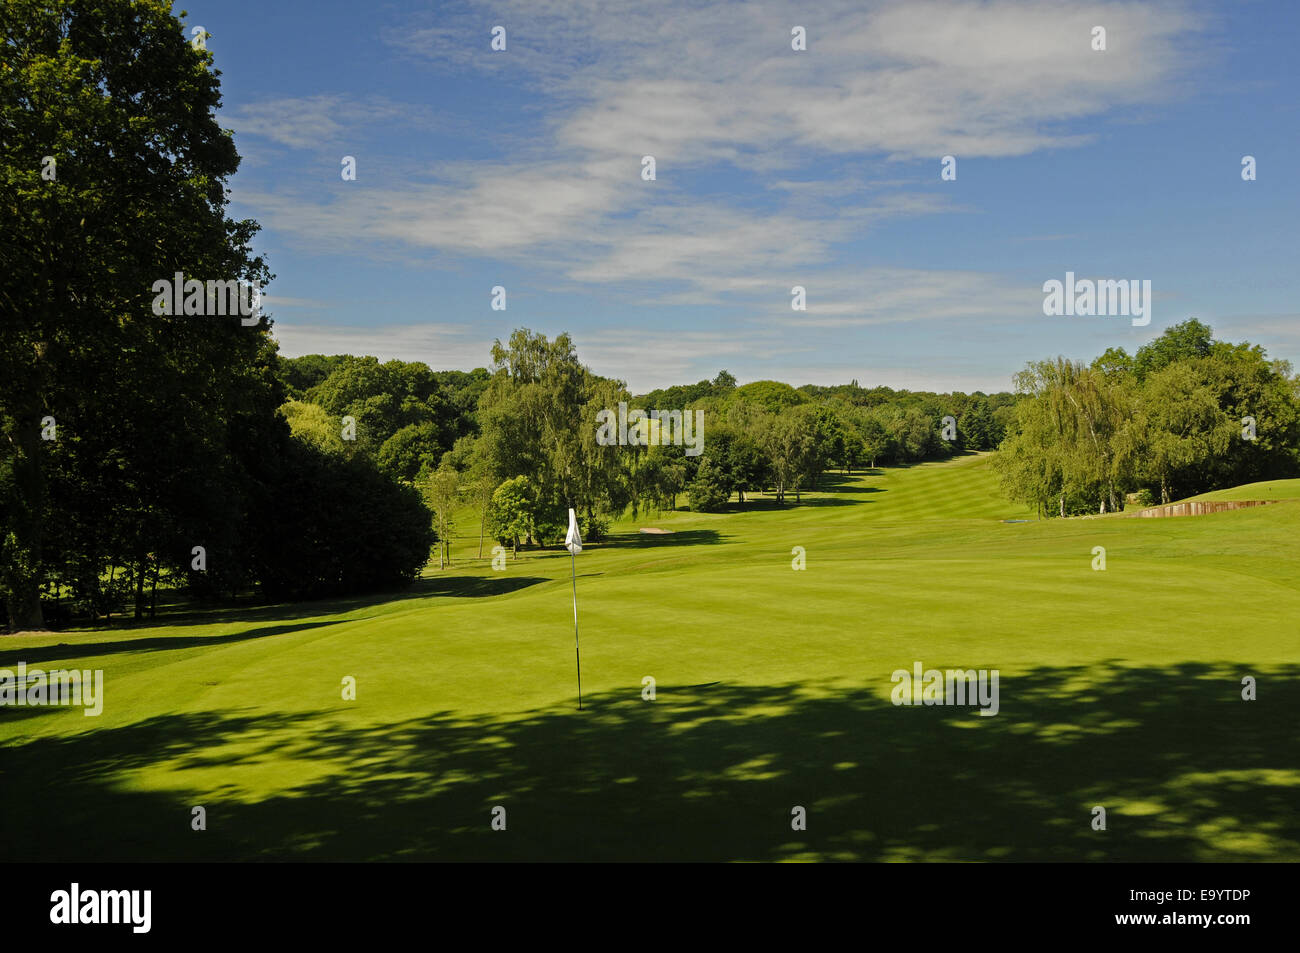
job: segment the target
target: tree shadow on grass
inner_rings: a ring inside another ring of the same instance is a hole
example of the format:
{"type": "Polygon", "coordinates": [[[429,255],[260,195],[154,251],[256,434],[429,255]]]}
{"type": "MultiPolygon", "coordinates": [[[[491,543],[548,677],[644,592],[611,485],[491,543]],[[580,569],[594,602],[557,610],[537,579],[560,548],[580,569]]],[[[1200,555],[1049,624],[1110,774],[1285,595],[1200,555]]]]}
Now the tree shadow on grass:
{"type": "Polygon", "coordinates": [[[440,576],[420,580],[414,588],[413,595],[424,596],[444,596],[482,598],[512,593],[538,584],[553,581],[545,577],[525,576],[440,576]]]}
{"type": "Polygon", "coordinates": [[[683,546],[721,543],[730,537],[712,529],[694,529],[690,530],[678,530],[661,534],[635,532],[611,534],[608,541],[620,548],[637,548],[683,546]]]}
{"type": "Polygon", "coordinates": [[[859,498],[865,495],[885,492],[885,487],[865,486],[854,483],[855,477],[838,475],[832,477],[823,476],[816,490],[802,489],[797,501],[793,490],[787,491],[785,502],[780,504],[770,495],[759,497],[747,497],[744,503],[730,499],[718,512],[729,513],[762,512],[786,512],[794,508],[808,507],[851,506],[873,503],[875,500],[859,498]]]}
{"type": "Polygon", "coordinates": [[[196,647],[208,647],[241,642],[357,621],[353,619],[333,620],[261,627],[237,633],[205,636],[181,636],[129,638],[123,636],[107,642],[75,642],[0,651],[0,668],[10,668],[24,661],[29,668],[53,661],[144,651],[168,651],[196,647]]]}
{"type": "MultiPolygon", "coordinates": [[[[780,508],[784,509],[790,506],[814,508],[833,506],[853,506],[867,504],[874,502],[873,500],[853,499],[831,496],[810,496],[805,494],[798,501],[788,498],[786,504],[780,508]]],[[[872,488],[862,492],[884,492],[878,488],[872,488]]]]}
{"type": "Polygon", "coordinates": [[[1295,810],[1300,753],[1292,713],[1300,695],[1300,666],[1260,672],[1260,702],[1243,702],[1234,669],[1192,664],[1133,669],[1108,665],[1037,670],[1001,680],[1001,712],[993,718],[959,707],[897,707],[873,690],[834,691],[814,684],[658,686],[656,701],[642,701],[638,684],[618,694],[587,696],[587,711],[553,707],[509,717],[460,717],[447,711],[376,727],[350,727],[328,711],[310,716],[240,712],[161,716],[127,727],[15,741],[0,764],[7,808],[0,823],[3,859],[402,860],[901,860],[1112,861],[1293,860],[1300,858],[1300,813],[1295,810]],[[279,790],[246,791],[276,758],[321,769],[279,790]],[[131,780],[162,762],[173,794],[142,792],[131,780]],[[190,805],[206,805],[208,830],[190,832],[190,805]],[[507,830],[489,829],[494,805],[507,808],[507,830]],[[807,808],[807,831],[790,829],[794,806],[807,808]],[[1095,805],[1107,808],[1107,831],[1091,829],[1095,805]],[[220,766],[223,786],[205,791],[194,771],[209,779],[220,766]]]}
{"type": "MultiPolygon", "coordinates": [[[[53,661],[141,651],[169,651],[188,648],[216,646],[359,621],[354,618],[333,619],[266,626],[228,634],[131,638],[128,633],[180,623],[174,618],[154,625],[116,631],[120,633],[110,641],[77,641],[16,649],[0,650],[0,668],[12,667],[20,661],[32,666],[53,661]]],[[[311,609],[301,608],[297,614],[275,613],[278,618],[323,615],[337,608],[354,609],[406,599],[441,597],[488,597],[507,594],[551,580],[543,577],[523,576],[488,577],[476,576],[439,576],[417,580],[406,592],[362,600],[349,600],[344,603],[311,603],[311,609]]],[[[204,617],[205,623],[232,624],[257,621],[268,617],[266,612],[251,610],[241,613],[237,611],[204,617]]],[[[73,638],[97,635],[105,629],[60,632],[60,637],[73,638]]]]}
{"type": "MultiPolygon", "coordinates": [[[[178,603],[174,606],[163,606],[154,620],[128,620],[109,625],[79,626],[67,629],[43,631],[37,634],[65,637],[81,637],[104,633],[114,633],[118,642],[128,633],[196,624],[214,625],[310,618],[347,613],[401,601],[441,596],[463,596],[486,597],[504,594],[548,580],[540,577],[508,577],[484,583],[483,577],[439,575],[415,579],[408,588],[344,597],[337,597],[291,602],[269,602],[263,599],[243,597],[238,604],[209,605],[201,603],[178,603]]],[[[346,620],[318,623],[324,625],[346,620]]]]}

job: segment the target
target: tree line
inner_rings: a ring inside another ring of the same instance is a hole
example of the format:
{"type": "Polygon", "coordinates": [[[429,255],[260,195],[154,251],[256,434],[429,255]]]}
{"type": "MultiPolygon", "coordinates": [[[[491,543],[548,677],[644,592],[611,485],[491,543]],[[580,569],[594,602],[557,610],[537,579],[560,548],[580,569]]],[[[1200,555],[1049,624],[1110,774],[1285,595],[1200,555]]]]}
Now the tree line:
{"type": "Polygon", "coordinates": [[[521,545],[553,545],[564,535],[569,507],[576,509],[586,539],[600,539],[617,516],[675,509],[682,503],[697,511],[718,511],[733,498],[744,505],[747,493],[770,491],[778,504],[800,501],[802,491],[816,488],[828,471],[940,458],[965,450],[996,447],[1013,412],[1014,394],[929,394],[857,386],[795,388],[772,380],[740,385],[725,369],[712,380],[633,396],[623,381],[601,376],[582,363],[568,334],[549,337],[521,328],[491,348],[492,366],[468,372],[433,372],[425,365],[363,357],[311,355],[282,361],[285,384],[294,397],[282,409],[296,436],[334,454],[369,455],[388,476],[418,488],[434,516],[440,566],[445,564],[457,514],[473,513],[475,525],[458,529],[478,539],[477,556],[491,538],[517,551],[521,545]],[[598,415],[621,404],[648,409],[704,413],[705,433],[698,455],[683,445],[602,445],[598,437],[598,415]],[[944,417],[954,420],[952,431],[945,435],[944,417]],[[352,440],[340,438],[350,425],[352,440]]]}
{"type": "Polygon", "coordinates": [[[1016,378],[1020,400],[1014,421],[996,459],[1006,495],[1035,507],[1043,515],[1063,516],[1117,511],[1131,500],[1144,506],[1250,482],[1300,476],[1300,382],[1287,361],[1269,359],[1263,348],[1247,343],[1234,344],[1213,338],[1212,328],[1192,318],[1168,329],[1158,338],[1130,355],[1122,348],[1111,348],[1088,365],[1061,357],[1030,363],[1016,378]]]}

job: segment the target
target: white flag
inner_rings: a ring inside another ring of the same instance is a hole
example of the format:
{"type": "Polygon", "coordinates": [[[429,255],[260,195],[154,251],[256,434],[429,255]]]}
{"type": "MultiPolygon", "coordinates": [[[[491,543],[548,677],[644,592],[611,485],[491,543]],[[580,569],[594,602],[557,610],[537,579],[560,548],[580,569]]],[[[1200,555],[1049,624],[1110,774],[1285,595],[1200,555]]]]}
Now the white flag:
{"type": "Polygon", "coordinates": [[[564,544],[571,554],[575,556],[582,551],[582,541],[580,535],[575,512],[573,508],[569,508],[569,525],[564,544]]]}

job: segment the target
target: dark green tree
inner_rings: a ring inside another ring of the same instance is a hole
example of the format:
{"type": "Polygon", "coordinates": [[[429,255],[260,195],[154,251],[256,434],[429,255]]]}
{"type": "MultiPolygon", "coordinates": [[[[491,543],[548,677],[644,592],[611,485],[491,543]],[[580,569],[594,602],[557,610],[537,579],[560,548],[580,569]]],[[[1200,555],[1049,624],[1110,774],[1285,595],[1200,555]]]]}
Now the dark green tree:
{"type": "Polygon", "coordinates": [[[41,627],[40,586],[51,570],[46,529],[54,502],[94,506],[94,513],[72,514],[60,525],[94,531],[58,542],[62,558],[137,567],[152,557],[177,562],[184,542],[212,542],[221,571],[237,575],[248,543],[222,521],[245,508],[248,484],[196,469],[219,460],[232,468],[265,432],[236,434],[253,417],[269,421],[268,398],[275,398],[274,353],[265,319],[250,327],[230,317],[153,313],[153,283],[179,272],[192,279],[269,283],[271,276],[250,246],[257,224],[228,219],[226,182],[239,165],[232,138],[218,126],[219,82],[208,53],[189,44],[168,3],[153,0],[0,0],[0,262],[0,554],[0,590],[13,628],[41,627]],[[47,416],[58,424],[59,455],[41,437],[47,416]],[[167,511],[187,482],[196,497],[182,512],[167,511]],[[95,528],[96,520],[133,521],[129,533],[95,528]],[[139,416],[117,427],[110,417],[139,416]]]}

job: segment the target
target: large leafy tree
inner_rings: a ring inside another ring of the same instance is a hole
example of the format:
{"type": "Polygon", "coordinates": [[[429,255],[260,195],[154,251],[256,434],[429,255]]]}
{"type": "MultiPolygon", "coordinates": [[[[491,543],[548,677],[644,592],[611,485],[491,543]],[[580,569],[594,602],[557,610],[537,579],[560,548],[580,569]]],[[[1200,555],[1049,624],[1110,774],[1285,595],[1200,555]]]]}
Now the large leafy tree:
{"type": "Polygon", "coordinates": [[[1119,477],[1129,458],[1120,451],[1130,444],[1117,438],[1131,416],[1130,395],[1120,382],[1110,380],[1100,371],[1063,358],[1030,363],[1016,378],[1018,389],[1031,398],[1021,404],[1017,431],[1004,442],[997,461],[1006,494],[1045,511],[1055,497],[1060,516],[1074,510],[1119,509],[1124,480],[1119,477]]]}
{"type": "Polygon", "coordinates": [[[274,426],[266,405],[277,403],[267,323],[244,327],[238,318],[152,313],[152,283],[181,271],[188,278],[270,282],[266,264],[250,250],[256,223],[228,219],[226,181],[239,165],[232,139],[216,122],[220,83],[207,52],[190,44],[166,2],[143,0],[0,0],[0,450],[0,590],[14,628],[41,626],[39,587],[49,568],[47,526],[59,525],[71,535],[60,537],[61,559],[143,563],[151,555],[179,563],[190,541],[220,553],[217,566],[234,567],[244,545],[228,518],[252,507],[251,488],[221,477],[242,454],[253,455],[274,426]],[[42,440],[42,419],[55,418],[57,440],[42,440]],[[66,508],[94,504],[99,517],[66,508]]]}
{"type": "Polygon", "coordinates": [[[1153,489],[1158,487],[1160,503],[1168,503],[1176,496],[1194,493],[1208,486],[1212,478],[1212,461],[1226,454],[1239,427],[1221,409],[1213,387],[1198,373],[1200,361],[1182,361],[1166,365],[1147,377],[1135,422],[1139,434],[1140,474],[1153,489]]]}
{"type": "Polygon", "coordinates": [[[517,329],[506,344],[496,341],[492,347],[493,376],[479,401],[479,420],[484,442],[484,452],[499,480],[528,475],[539,493],[539,506],[543,509],[575,505],[581,485],[580,462],[582,458],[580,429],[585,425],[582,413],[588,371],[580,364],[568,334],[560,334],[553,340],[525,329],[517,329]]]}

